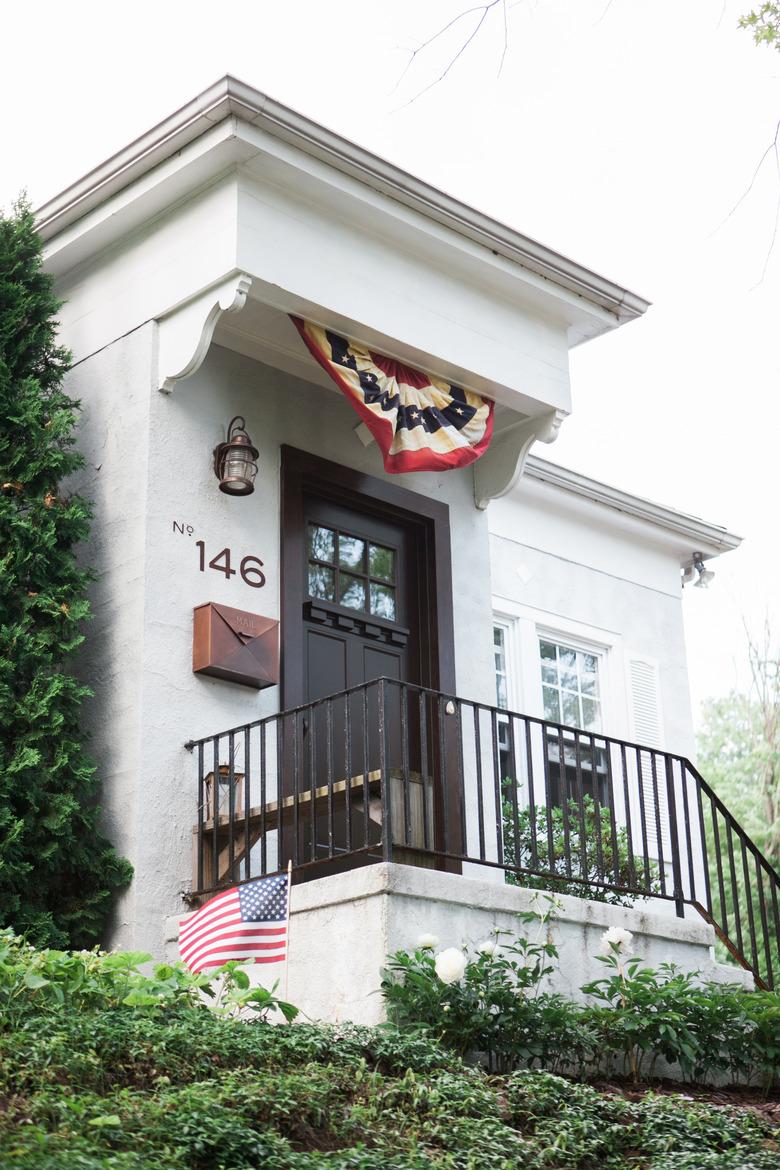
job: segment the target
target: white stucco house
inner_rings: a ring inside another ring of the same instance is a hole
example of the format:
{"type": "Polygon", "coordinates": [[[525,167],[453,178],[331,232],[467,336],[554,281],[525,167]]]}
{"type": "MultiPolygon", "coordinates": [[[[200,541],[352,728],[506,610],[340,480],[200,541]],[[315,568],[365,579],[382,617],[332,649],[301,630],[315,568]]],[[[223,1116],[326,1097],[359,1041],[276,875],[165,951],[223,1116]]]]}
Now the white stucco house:
{"type": "Polygon", "coordinates": [[[47,264],[63,300],[61,337],[74,353],[68,391],[83,403],[80,442],[89,466],[79,486],[97,505],[89,558],[97,574],[89,642],[80,667],[97,693],[90,712],[93,749],[103,777],[106,830],[136,872],[117,909],[112,943],[163,954],[180,916],[218,889],[293,865],[290,996],[317,1014],[374,1019],[378,970],[386,952],[427,927],[442,936],[478,934],[528,902],[527,879],[566,889],[572,987],[584,979],[581,939],[618,919],[643,934],[648,955],[676,948],[685,962],[709,962],[715,926],[757,977],[772,983],[766,960],[778,932],[776,878],[690,765],[693,743],[681,606],[681,584],[739,541],[717,526],[582,477],[539,457],[571,412],[568,351],[639,317],[649,306],[642,298],[460,202],[232,78],[225,78],[37,211],[47,264]],[[363,355],[374,373],[404,367],[454,392],[453,410],[490,414],[478,457],[452,467],[389,474],[371,428],[300,334],[306,322],[335,352],[363,355]],[[244,446],[216,468],[213,454],[233,422],[244,446]],[[346,992],[328,973],[348,956],[358,974],[346,992]],[[751,921],[734,921],[734,906],[752,884],[751,921]]]}

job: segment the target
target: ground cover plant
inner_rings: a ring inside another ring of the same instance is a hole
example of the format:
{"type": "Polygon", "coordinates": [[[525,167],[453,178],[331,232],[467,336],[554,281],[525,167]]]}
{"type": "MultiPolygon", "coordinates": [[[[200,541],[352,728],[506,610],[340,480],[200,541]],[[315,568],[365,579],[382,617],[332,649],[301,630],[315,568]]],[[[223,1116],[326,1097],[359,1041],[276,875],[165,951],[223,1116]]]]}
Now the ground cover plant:
{"type": "Polygon", "coordinates": [[[307,1023],[271,1025],[267,1020],[280,1006],[271,993],[255,991],[230,967],[218,981],[218,996],[203,1001],[204,979],[177,966],[159,965],[147,977],[138,970],[144,956],[37,951],[7,933],[0,938],[0,1167],[18,1170],[452,1170],[666,1170],[776,1170],[780,1160],[780,1130],[770,1118],[746,1109],[720,1108],[679,1096],[638,1095],[632,1100],[535,1069],[491,1077],[426,1035],[394,1028],[325,1027],[307,1023]]]}

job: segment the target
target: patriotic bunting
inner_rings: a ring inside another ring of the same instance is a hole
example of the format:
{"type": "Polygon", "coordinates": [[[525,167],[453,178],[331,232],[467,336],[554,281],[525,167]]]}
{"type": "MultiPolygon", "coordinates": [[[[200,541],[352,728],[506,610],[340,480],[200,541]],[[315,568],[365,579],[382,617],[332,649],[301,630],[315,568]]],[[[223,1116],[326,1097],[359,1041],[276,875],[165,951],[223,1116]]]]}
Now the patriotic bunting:
{"type": "Polygon", "coordinates": [[[314,324],[292,316],[293,322],[313,356],[340,388],[367,426],[382,452],[386,471],[392,473],[445,470],[465,466],[475,461],[489,447],[493,426],[493,402],[405,365],[396,360],[370,351],[361,345],[314,324]]]}

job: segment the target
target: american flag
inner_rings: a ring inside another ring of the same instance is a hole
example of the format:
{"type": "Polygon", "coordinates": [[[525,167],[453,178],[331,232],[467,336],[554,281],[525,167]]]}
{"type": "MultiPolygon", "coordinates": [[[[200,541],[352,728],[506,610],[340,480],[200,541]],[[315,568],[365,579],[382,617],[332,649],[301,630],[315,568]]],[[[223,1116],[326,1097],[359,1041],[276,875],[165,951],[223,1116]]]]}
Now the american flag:
{"type": "Polygon", "coordinates": [[[253,960],[257,963],[273,963],[284,959],[286,954],[289,883],[287,874],[254,881],[229,890],[213,898],[192,917],[179,921],[179,949],[182,960],[191,971],[196,972],[234,960],[253,960]]]}

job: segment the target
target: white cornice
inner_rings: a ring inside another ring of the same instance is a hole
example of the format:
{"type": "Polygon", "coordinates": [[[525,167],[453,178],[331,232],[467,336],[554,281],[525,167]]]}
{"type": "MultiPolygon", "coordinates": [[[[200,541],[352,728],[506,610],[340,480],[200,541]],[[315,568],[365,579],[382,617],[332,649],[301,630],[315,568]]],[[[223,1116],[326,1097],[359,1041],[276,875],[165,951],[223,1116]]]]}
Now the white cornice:
{"type": "Polygon", "coordinates": [[[525,467],[525,477],[534,479],[646,522],[683,538],[690,543],[691,552],[700,550],[705,558],[737,548],[743,539],[721,527],[665,506],[631,494],[529,454],[525,467]]]}
{"type": "Polygon", "coordinates": [[[619,322],[638,318],[650,305],[639,296],[427,184],[386,161],[228,75],[37,210],[37,221],[43,240],[49,240],[187,146],[217,124],[233,117],[254,125],[467,238],[610,313],[619,322]]]}

